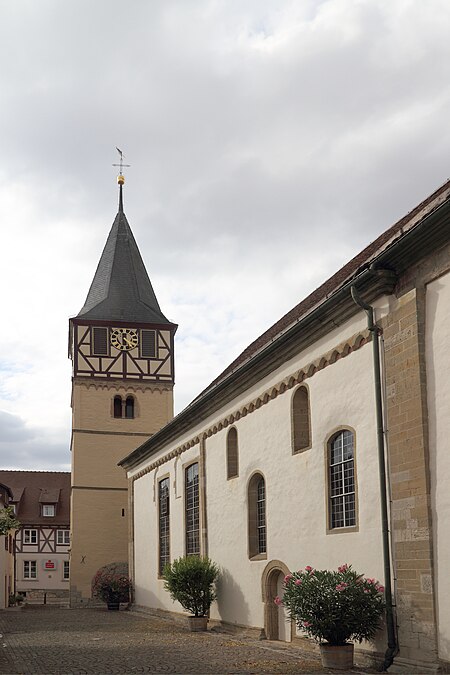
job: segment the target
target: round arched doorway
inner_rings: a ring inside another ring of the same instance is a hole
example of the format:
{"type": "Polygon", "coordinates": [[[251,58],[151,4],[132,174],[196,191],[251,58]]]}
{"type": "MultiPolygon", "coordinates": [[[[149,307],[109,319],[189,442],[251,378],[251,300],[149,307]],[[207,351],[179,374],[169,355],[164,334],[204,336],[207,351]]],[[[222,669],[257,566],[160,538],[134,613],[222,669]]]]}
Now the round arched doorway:
{"type": "Polygon", "coordinates": [[[273,560],[268,563],[265,568],[262,575],[262,597],[264,604],[264,627],[266,638],[270,640],[278,640],[288,642],[292,641],[295,630],[295,623],[290,620],[283,605],[277,605],[274,601],[276,596],[282,597],[283,593],[283,579],[290,572],[285,564],[278,560],[273,560]]]}

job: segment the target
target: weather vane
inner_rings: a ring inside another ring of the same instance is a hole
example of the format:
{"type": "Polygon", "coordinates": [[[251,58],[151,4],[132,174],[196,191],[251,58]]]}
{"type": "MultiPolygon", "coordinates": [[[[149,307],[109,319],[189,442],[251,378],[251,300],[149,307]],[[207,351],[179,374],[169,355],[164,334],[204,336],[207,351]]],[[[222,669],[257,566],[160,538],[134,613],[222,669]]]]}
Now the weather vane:
{"type": "Polygon", "coordinates": [[[120,158],[120,163],[118,164],[113,164],[114,167],[119,167],[119,177],[122,177],[122,183],[123,181],[123,167],[129,167],[132,165],[124,164],[123,162],[124,156],[122,151],[116,146],[116,150],[118,151],[120,158]]]}

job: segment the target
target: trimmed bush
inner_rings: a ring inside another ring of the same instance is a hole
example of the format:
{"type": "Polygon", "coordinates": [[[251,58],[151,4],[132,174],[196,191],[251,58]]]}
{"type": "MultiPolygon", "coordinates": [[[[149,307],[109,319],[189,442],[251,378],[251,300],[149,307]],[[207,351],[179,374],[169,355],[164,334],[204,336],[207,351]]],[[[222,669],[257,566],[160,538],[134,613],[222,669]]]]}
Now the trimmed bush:
{"type": "Polygon", "coordinates": [[[184,610],[195,616],[206,616],[212,603],[216,599],[215,582],[219,574],[219,570],[216,564],[206,557],[189,556],[179,558],[165,566],[163,576],[165,580],[165,588],[170,594],[172,600],[180,603],[184,610]]]}

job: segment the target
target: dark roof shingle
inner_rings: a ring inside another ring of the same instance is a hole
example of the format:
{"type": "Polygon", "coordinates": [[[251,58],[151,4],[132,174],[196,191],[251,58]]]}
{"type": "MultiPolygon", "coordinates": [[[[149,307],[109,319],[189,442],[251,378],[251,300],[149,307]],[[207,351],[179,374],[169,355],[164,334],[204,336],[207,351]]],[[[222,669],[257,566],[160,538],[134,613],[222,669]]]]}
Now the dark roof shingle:
{"type": "Polygon", "coordinates": [[[137,245],[132,232],[122,208],[122,200],[120,200],[119,210],[114,221],[101,257],[84,305],[78,314],[78,318],[107,321],[124,321],[141,323],[170,324],[168,320],[162,313],[137,245]]]}

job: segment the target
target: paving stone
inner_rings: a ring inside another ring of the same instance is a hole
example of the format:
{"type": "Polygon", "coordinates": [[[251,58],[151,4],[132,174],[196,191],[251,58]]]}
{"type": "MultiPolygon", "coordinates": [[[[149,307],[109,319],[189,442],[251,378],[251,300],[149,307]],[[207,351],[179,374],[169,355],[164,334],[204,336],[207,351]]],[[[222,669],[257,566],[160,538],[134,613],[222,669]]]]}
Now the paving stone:
{"type": "Polygon", "coordinates": [[[113,612],[98,608],[84,609],[66,609],[34,606],[23,608],[20,612],[0,611],[0,673],[11,675],[115,675],[147,673],[178,673],[251,675],[268,674],[325,673],[317,656],[301,651],[298,647],[276,642],[262,642],[252,638],[213,632],[191,633],[177,622],[126,611],[113,612]]]}

